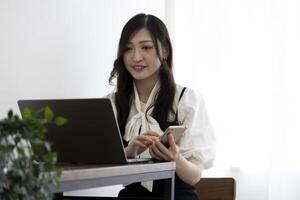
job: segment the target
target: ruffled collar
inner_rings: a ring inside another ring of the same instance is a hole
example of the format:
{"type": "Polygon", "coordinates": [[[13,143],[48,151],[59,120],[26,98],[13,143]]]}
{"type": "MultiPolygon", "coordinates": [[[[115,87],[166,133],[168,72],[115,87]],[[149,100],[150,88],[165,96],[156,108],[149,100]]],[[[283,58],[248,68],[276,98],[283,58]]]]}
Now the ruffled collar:
{"type": "Polygon", "coordinates": [[[151,114],[153,110],[153,106],[152,105],[156,97],[157,92],[159,91],[160,85],[160,81],[158,80],[153,88],[147,101],[146,106],[146,108],[144,113],[141,108],[141,104],[136,86],[133,82],[134,93],[132,105],[130,111],[129,117],[125,128],[125,133],[123,137],[126,141],[129,141],[138,135],[150,130],[162,134],[162,132],[158,123],[150,114],[151,114]],[[150,107],[149,111],[147,112],[146,112],[149,107],[150,107]]]}

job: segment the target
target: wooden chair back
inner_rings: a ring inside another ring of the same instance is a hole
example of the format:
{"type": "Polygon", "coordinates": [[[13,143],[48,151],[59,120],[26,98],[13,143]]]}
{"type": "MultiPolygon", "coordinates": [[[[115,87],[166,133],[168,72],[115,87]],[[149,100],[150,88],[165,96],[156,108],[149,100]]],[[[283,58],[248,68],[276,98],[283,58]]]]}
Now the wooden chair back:
{"type": "Polygon", "coordinates": [[[234,179],[232,178],[201,178],[201,179],[195,186],[200,196],[200,200],[235,200],[236,187],[236,183],[234,179]]]}

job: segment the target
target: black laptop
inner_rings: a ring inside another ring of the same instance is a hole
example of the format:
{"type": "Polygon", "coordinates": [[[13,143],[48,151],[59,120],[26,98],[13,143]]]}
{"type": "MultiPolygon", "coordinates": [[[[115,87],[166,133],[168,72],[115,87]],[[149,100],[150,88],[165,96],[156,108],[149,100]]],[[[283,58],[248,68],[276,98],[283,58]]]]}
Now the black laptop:
{"type": "Polygon", "coordinates": [[[135,162],[146,162],[152,159],[147,158],[131,159],[127,159],[125,153],[119,128],[115,117],[110,99],[106,98],[97,98],[93,99],[61,99],[51,100],[47,99],[39,100],[19,100],[18,105],[22,111],[26,106],[30,108],[39,109],[50,106],[56,116],[61,116],[67,118],[67,123],[62,126],[56,126],[52,124],[47,125],[46,139],[53,144],[53,151],[58,152],[58,163],[65,164],[73,163],[77,164],[123,164],[135,162]]]}

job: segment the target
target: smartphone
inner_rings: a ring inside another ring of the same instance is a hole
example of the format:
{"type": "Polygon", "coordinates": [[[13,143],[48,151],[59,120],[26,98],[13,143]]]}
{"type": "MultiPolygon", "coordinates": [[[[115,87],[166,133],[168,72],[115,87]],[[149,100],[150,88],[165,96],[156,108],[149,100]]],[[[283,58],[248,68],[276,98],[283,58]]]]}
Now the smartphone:
{"type": "Polygon", "coordinates": [[[160,137],[160,141],[166,146],[168,147],[169,145],[167,137],[168,134],[172,134],[174,138],[175,143],[178,143],[181,138],[183,135],[183,134],[187,128],[186,126],[181,125],[177,125],[175,126],[170,126],[165,130],[164,134],[160,137]]]}

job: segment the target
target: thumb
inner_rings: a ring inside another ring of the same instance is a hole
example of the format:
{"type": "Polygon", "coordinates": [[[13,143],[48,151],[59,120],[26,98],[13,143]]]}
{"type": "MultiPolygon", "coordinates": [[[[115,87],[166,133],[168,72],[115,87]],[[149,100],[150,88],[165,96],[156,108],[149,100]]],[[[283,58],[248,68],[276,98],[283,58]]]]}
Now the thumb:
{"type": "Polygon", "coordinates": [[[174,140],[174,138],[172,134],[168,134],[168,140],[170,147],[171,150],[176,150],[176,144],[174,140]]]}

